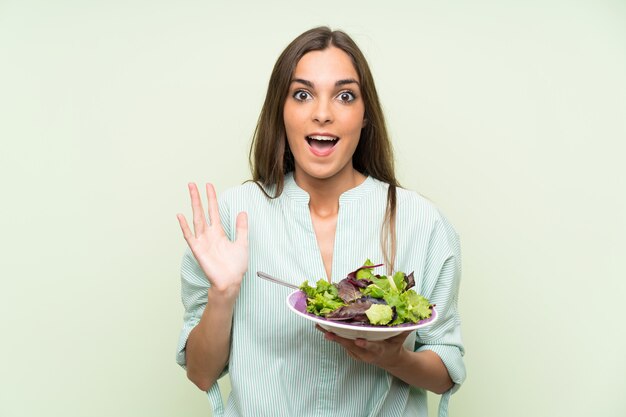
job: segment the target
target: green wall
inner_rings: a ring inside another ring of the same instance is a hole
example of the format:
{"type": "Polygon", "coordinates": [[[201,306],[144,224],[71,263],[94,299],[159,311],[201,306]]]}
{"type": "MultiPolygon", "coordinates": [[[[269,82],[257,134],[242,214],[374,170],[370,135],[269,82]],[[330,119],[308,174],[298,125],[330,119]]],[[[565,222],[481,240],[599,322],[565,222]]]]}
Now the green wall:
{"type": "Polygon", "coordinates": [[[214,181],[219,191],[248,179],[247,150],[273,62],[287,42],[307,28],[325,23],[351,33],[369,58],[393,136],[402,184],[431,198],[448,216],[462,236],[464,259],[461,307],[469,379],[451,401],[452,417],[626,416],[626,369],[622,303],[625,295],[626,177],[626,4],[622,1],[493,1],[319,2],[130,1],[0,0],[0,189],[2,193],[0,280],[0,357],[0,414],[4,417],[61,416],[65,417],[208,416],[207,401],[173,361],[181,318],[178,267],[185,246],[174,214],[190,213],[185,183],[214,181]]]}

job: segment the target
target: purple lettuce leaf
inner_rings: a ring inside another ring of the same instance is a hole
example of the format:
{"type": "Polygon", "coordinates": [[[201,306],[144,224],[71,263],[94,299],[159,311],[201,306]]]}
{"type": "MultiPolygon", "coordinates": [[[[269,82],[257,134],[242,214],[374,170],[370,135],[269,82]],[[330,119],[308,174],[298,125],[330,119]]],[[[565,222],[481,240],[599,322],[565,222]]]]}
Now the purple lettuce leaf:
{"type": "Polygon", "coordinates": [[[409,273],[411,274],[405,275],[405,280],[406,284],[405,291],[415,286],[414,272],[409,273]]]}
{"type": "Polygon", "coordinates": [[[377,264],[375,265],[364,265],[354,271],[350,272],[347,276],[347,278],[351,278],[355,280],[359,280],[357,278],[357,273],[359,270],[368,269],[374,269],[374,268],[382,266],[384,264],[377,264]]]}
{"type": "Polygon", "coordinates": [[[353,285],[359,288],[365,288],[371,284],[372,284],[372,281],[367,279],[357,279],[356,276],[352,277],[351,275],[344,279],[347,280],[353,285]]]}
{"type": "Polygon", "coordinates": [[[384,300],[366,296],[360,298],[353,302],[345,306],[343,306],[325,316],[327,320],[340,321],[351,324],[359,324],[357,323],[369,324],[369,320],[365,312],[370,308],[372,304],[386,304],[384,300]]]}
{"type": "Polygon", "coordinates": [[[326,316],[327,319],[331,320],[348,322],[359,322],[370,323],[365,313],[369,309],[373,302],[369,301],[361,302],[357,301],[345,306],[341,307],[326,316]]]}
{"type": "Polygon", "coordinates": [[[360,285],[358,286],[352,281],[346,278],[337,283],[338,292],[338,296],[346,303],[350,303],[362,297],[362,293],[360,291],[360,285]]]}

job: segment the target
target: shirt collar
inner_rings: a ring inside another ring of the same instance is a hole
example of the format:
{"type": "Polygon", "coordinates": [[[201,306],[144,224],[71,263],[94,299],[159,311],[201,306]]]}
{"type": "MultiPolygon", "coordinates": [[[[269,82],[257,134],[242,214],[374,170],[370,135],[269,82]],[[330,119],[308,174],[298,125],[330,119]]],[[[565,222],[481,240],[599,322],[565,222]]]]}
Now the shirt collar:
{"type": "MultiPolygon", "coordinates": [[[[347,204],[358,200],[371,193],[375,185],[376,180],[369,176],[367,176],[363,182],[357,186],[342,193],[339,199],[340,205],[347,204]]],[[[308,193],[297,185],[292,172],[285,174],[284,180],[284,189],[283,193],[289,198],[299,204],[306,204],[308,205],[310,197],[308,193]]]]}

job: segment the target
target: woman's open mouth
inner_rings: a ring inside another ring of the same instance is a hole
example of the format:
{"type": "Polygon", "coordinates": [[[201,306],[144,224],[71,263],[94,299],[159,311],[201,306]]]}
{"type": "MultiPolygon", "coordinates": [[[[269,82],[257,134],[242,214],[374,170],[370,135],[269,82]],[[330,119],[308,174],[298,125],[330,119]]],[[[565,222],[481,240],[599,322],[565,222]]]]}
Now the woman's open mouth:
{"type": "Polygon", "coordinates": [[[318,135],[312,135],[310,136],[306,136],[307,143],[308,143],[311,150],[316,156],[326,156],[332,153],[334,146],[339,142],[339,138],[334,136],[318,135]]]}

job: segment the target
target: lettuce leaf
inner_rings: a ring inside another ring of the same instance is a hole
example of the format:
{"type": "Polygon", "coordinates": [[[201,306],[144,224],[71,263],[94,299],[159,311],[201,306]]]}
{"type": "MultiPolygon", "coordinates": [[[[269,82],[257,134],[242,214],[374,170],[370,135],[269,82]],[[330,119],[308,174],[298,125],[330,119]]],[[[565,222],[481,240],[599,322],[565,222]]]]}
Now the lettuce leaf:
{"type": "Polygon", "coordinates": [[[348,279],[344,279],[337,284],[338,291],[338,295],[345,303],[349,303],[356,300],[361,298],[363,295],[361,292],[359,287],[355,285],[348,279]]]}
{"type": "Polygon", "coordinates": [[[426,298],[410,289],[415,286],[415,280],[413,272],[407,275],[403,272],[396,272],[391,276],[375,275],[372,270],[380,265],[374,265],[368,258],[363,266],[352,272],[337,284],[332,284],[325,280],[319,280],[314,288],[305,281],[300,288],[307,295],[307,312],[333,320],[357,324],[390,325],[396,325],[404,323],[416,323],[424,319],[429,318],[432,313],[432,306],[426,298]]]}
{"type": "Polygon", "coordinates": [[[315,288],[311,287],[306,280],[299,288],[307,295],[307,312],[318,315],[324,316],[346,304],[339,297],[337,287],[325,280],[322,279],[317,282],[315,288]]]}
{"type": "Polygon", "coordinates": [[[353,302],[341,307],[325,317],[330,320],[341,321],[348,321],[356,323],[360,323],[371,324],[365,312],[374,304],[379,304],[384,302],[381,300],[370,297],[362,297],[353,302]]]}
{"type": "Polygon", "coordinates": [[[393,315],[392,308],[388,305],[380,304],[374,304],[365,312],[371,324],[387,325],[392,319],[393,315]]]}
{"type": "Polygon", "coordinates": [[[371,279],[374,275],[372,271],[374,268],[384,265],[382,264],[378,264],[374,265],[368,258],[361,267],[354,271],[350,272],[347,276],[347,278],[352,278],[356,280],[367,280],[371,279]]]}

